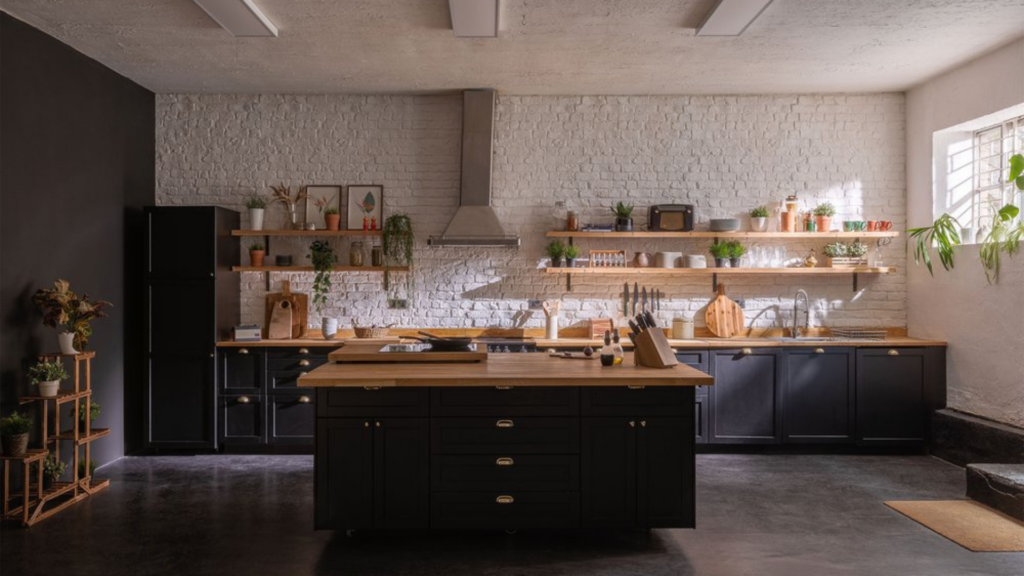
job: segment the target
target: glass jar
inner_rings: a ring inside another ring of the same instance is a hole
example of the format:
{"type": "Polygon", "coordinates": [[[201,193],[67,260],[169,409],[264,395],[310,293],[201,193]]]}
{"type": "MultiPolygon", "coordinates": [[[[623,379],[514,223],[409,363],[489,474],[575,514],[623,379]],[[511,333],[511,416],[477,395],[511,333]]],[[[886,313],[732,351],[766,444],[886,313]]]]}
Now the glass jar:
{"type": "Polygon", "coordinates": [[[364,245],[362,241],[355,241],[350,244],[349,259],[349,265],[353,267],[360,267],[364,265],[364,256],[363,247],[364,245]]]}
{"type": "Polygon", "coordinates": [[[574,210],[568,210],[566,220],[566,225],[565,229],[568,231],[578,231],[579,227],[578,213],[574,210]]]}
{"type": "Polygon", "coordinates": [[[375,242],[371,249],[371,265],[374,267],[384,267],[384,258],[383,249],[381,244],[375,242]]]}

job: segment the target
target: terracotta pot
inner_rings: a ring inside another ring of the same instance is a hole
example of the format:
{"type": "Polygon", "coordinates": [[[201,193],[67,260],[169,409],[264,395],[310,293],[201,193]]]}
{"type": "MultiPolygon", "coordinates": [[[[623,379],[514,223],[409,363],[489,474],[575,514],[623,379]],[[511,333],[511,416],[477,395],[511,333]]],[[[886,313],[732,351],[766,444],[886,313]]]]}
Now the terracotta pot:
{"type": "Polygon", "coordinates": [[[265,255],[265,250],[249,250],[251,266],[258,267],[263,266],[265,255]]]}
{"type": "Polygon", "coordinates": [[[782,231],[787,232],[795,232],[795,212],[789,211],[785,211],[781,213],[781,227],[782,231]]]}
{"type": "Polygon", "coordinates": [[[327,230],[332,231],[338,231],[340,228],[340,214],[325,214],[324,217],[326,225],[327,230]]]}
{"type": "Polygon", "coordinates": [[[27,433],[0,437],[0,444],[2,446],[4,456],[16,457],[24,455],[27,449],[30,434],[27,433]]]}
{"type": "Polygon", "coordinates": [[[829,232],[831,229],[832,217],[826,216],[817,216],[816,220],[818,232],[829,232]]]}

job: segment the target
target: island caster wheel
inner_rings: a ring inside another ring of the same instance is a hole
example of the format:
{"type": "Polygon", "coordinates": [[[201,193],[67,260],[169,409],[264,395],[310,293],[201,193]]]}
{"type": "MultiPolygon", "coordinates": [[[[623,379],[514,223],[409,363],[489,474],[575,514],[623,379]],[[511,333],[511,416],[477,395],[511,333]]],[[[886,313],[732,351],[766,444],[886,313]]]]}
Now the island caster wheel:
{"type": "Polygon", "coordinates": [[[505,529],[506,534],[510,535],[514,535],[518,533],[518,529],[510,528],[506,528],[508,529],[505,529]]]}

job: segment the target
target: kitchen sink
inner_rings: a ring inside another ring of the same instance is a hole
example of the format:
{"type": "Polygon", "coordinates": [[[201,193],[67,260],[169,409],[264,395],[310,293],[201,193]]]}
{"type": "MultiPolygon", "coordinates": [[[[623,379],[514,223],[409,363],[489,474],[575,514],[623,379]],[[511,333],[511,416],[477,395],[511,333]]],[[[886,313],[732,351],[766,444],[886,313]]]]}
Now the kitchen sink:
{"type": "Polygon", "coordinates": [[[837,339],[833,337],[813,336],[803,336],[797,337],[781,336],[779,337],[769,337],[770,340],[782,342],[812,342],[816,341],[827,342],[836,341],[837,339]]]}

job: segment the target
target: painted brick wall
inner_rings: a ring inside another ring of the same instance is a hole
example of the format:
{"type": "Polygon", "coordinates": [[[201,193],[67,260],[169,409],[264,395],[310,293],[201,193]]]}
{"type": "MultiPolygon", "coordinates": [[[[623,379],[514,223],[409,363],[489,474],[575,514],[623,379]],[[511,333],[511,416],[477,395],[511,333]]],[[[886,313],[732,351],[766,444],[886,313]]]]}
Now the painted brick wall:
{"type": "MultiPolygon", "coordinates": [[[[563,298],[563,326],[619,314],[625,276],[576,277],[568,294],[562,280],[542,273],[544,231],[560,226],[559,200],[580,211],[583,222],[610,220],[608,206],[621,199],[637,205],[635,220],[645,221],[647,204],[692,203],[698,207],[700,228],[713,216],[739,216],[762,202],[776,207],[787,194],[797,191],[806,206],[828,199],[840,209],[837,218],[887,218],[901,231],[905,226],[904,97],[898,94],[857,95],[618,97],[498,97],[493,202],[508,229],[523,237],[521,249],[427,248],[426,237],[442,232],[457,204],[459,191],[461,96],[413,96],[163,95],[157,97],[157,203],[164,205],[215,204],[242,210],[245,196],[275,184],[383,184],[385,213],[410,213],[417,232],[416,301],[410,310],[387,310],[378,274],[335,274],[335,289],[325,312],[341,321],[430,327],[543,326],[543,314],[528,311],[528,298],[563,298]]],[[[850,276],[824,277],[746,276],[729,280],[729,295],[746,299],[747,320],[761,327],[791,320],[793,294],[801,286],[811,294],[816,324],[835,326],[906,326],[906,307],[903,240],[879,249],[884,264],[901,267],[898,275],[860,278],[860,291],[854,294],[850,276]]],[[[663,316],[696,313],[699,326],[711,293],[711,281],[668,276],[645,283],[667,294],[663,316]]],[[[590,248],[706,253],[708,241],[622,241],[608,240],[580,241],[584,252],[590,248]]],[[[248,322],[262,322],[265,285],[262,274],[244,273],[241,317],[248,322]]],[[[289,253],[301,261],[307,251],[304,242],[273,239],[272,254],[289,253]]],[[[273,291],[287,277],[298,291],[310,291],[312,274],[273,274],[273,291]]],[[[826,242],[782,242],[793,259],[826,242]]],[[[266,227],[280,226],[286,217],[282,207],[268,209],[266,227]]],[[[347,258],[347,241],[338,240],[336,249],[347,258]]]]}

